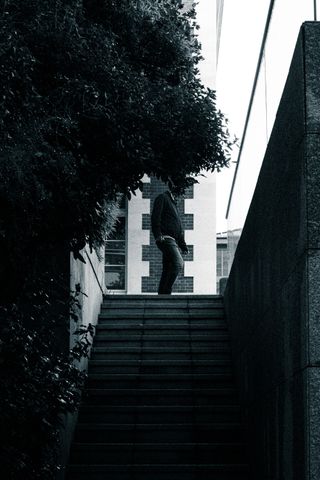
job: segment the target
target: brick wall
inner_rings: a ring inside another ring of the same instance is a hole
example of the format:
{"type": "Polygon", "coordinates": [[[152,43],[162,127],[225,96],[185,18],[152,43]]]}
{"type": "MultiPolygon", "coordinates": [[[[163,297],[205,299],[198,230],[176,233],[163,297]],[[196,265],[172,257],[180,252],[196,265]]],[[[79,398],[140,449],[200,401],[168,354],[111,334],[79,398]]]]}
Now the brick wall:
{"type": "MultiPolygon", "coordinates": [[[[158,286],[162,270],[162,255],[155,243],[151,230],[151,218],[150,214],[143,214],[142,219],[142,229],[150,231],[150,241],[149,245],[143,245],[142,252],[142,260],[149,261],[150,268],[148,277],[142,277],[142,293],[157,293],[158,286]]],[[[151,200],[151,211],[155,198],[160,194],[167,190],[167,185],[154,177],[152,177],[150,183],[145,183],[143,190],[143,198],[147,198],[151,200]]],[[[183,225],[184,229],[193,229],[193,214],[184,214],[184,198],[189,198],[193,198],[193,187],[190,187],[186,192],[183,199],[181,196],[177,201],[177,205],[183,225]]],[[[185,277],[183,271],[177,279],[174,285],[173,292],[180,293],[193,293],[193,277],[185,277]]],[[[185,261],[193,261],[193,246],[188,244],[189,253],[183,256],[185,261]]]]}

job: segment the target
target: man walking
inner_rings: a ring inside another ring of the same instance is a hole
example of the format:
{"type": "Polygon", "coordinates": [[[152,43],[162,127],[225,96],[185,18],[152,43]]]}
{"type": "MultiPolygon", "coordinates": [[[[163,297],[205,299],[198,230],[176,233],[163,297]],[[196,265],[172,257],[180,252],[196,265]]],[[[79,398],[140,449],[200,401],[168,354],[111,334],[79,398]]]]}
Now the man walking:
{"type": "Polygon", "coordinates": [[[181,249],[182,253],[188,253],[188,249],[184,239],[184,235],[181,220],[176,206],[174,194],[175,190],[175,186],[170,178],[168,184],[169,190],[157,196],[154,202],[151,218],[152,231],[158,247],[162,251],[163,268],[158,290],[158,294],[171,294],[173,285],[179,273],[182,269],[184,263],[179,248],[181,249]]]}

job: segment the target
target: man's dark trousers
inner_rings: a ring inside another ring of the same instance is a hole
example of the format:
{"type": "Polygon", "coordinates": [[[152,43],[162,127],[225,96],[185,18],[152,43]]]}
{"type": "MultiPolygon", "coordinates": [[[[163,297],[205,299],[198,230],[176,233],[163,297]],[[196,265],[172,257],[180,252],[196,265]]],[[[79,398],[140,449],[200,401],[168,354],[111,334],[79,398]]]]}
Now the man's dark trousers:
{"type": "Polygon", "coordinates": [[[160,280],[158,294],[171,294],[173,285],[178,275],[183,268],[184,263],[178,246],[176,242],[173,238],[166,238],[161,242],[157,242],[158,247],[161,251],[163,255],[163,268],[162,275],[160,280]]]}

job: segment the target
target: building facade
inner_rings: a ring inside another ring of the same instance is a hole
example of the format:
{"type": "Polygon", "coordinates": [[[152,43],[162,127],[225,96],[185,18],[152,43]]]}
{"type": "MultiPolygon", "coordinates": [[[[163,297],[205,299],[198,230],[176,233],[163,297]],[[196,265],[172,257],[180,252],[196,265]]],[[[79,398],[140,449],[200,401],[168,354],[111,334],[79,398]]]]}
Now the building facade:
{"type": "MultiPolygon", "coordinates": [[[[145,177],[143,181],[143,192],[137,191],[130,201],[123,201],[120,217],[116,233],[106,242],[105,265],[106,289],[111,293],[143,294],[156,293],[162,269],[162,256],[155,243],[150,228],[150,219],[153,203],[157,195],[167,189],[166,185],[157,179],[145,177]]],[[[185,239],[190,251],[184,258],[185,262],[184,270],[179,276],[174,287],[174,293],[212,294],[216,292],[216,183],[215,174],[207,173],[202,179],[185,193],[184,197],[178,200],[178,207],[185,231],[185,239]]],[[[205,59],[199,66],[202,83],[211,88],[215,88],[215,83],[218,43],[219,22],[221,22],[223,1],[219,0],[199,0],[197,7],[197,20],[200,27],[199,32],[199,39],[202,46],[202,54],[205,59]]],[[[187,0],[184,8],[190,8],[194,2],[187,0]]]]}
{"type": "Polygon", "coordinates": [[[216,239],[217,237],[217,267],[216,271],[217,275],[217,283],[216,290],[218,294],[222,293],[223,288],[222,287],[222,282],[228,277],[229,273],[229,259],[228,240],[228,236],[226,231],[222,233],[218,233],[216,239]]]}

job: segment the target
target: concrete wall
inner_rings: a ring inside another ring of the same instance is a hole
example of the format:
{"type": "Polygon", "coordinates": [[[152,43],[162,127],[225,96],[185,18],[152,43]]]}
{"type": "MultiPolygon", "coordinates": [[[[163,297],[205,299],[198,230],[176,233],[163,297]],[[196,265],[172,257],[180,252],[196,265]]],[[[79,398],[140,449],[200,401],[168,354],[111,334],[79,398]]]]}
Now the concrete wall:
{"type": "MultiPolygon", "coordinates": [[[[100,259],[94,250],[91,254],[87,246],[81,253],[87,264],[85,264],[78,260],[75,260],[71,254],[70,259],[70,290],[74,292],[76,284],[80,284],[81,291],[87,295],[80,295],[81,310],[79,310],[79,322],[76,323],[70,319],[70,349],[74,344],[76,337],[73,333],[81,324],[86,325],[91,324],[96,326],[105,288],[104,271],[104,251],[101,251],[100,259]]],[[[65,466],[68,460],[69,451],[77,419],[77,414],[71,414],[69,413],[61,417],[62,425],[60,435],[60,454],[59,461],[62,466],[61,471],[56,475],[56,480],[63,480],[65,477],[65,466]]],[[[88,360],[83,358],[78,368],[83,369],[87,369],[88,360]]]]}
{"type": "MultiPolygon", "coordinates": [[[[87,325],[90,323],[96,325],[105,289],[104,266],[104,253],[102,249],[99,258],[97,254],[94,250],[91,254],[89,248],[87,247],[80,252],[87,263],[85,264],[79,260],[75,260],[71,254],[70,259],[70,290],[74,292],[76,284],[80,284],[81,290],[85,295],[80,295],[79,299],[81,304],[81,309],[79,312],[79,322],[76,323],[71,320],[70,333],[70,347],[72,347],[74,343],[74,337],[73,332],[77,329],[80,324],[87,325]]],[[[83,361],[83,368],[86,368],[87,361],[83,361]]]]}
{"type": "Polygon", "coordinates": [[[254,196],[237,250],[225,294],[226,311],[232,337],[232,345],[242,402],[246,405],[251,443],[251,457],[255,480],[319,480],[320,474],[320,182],[320,23],[307,22],[302,26],[289,74],[254,196]]]}

